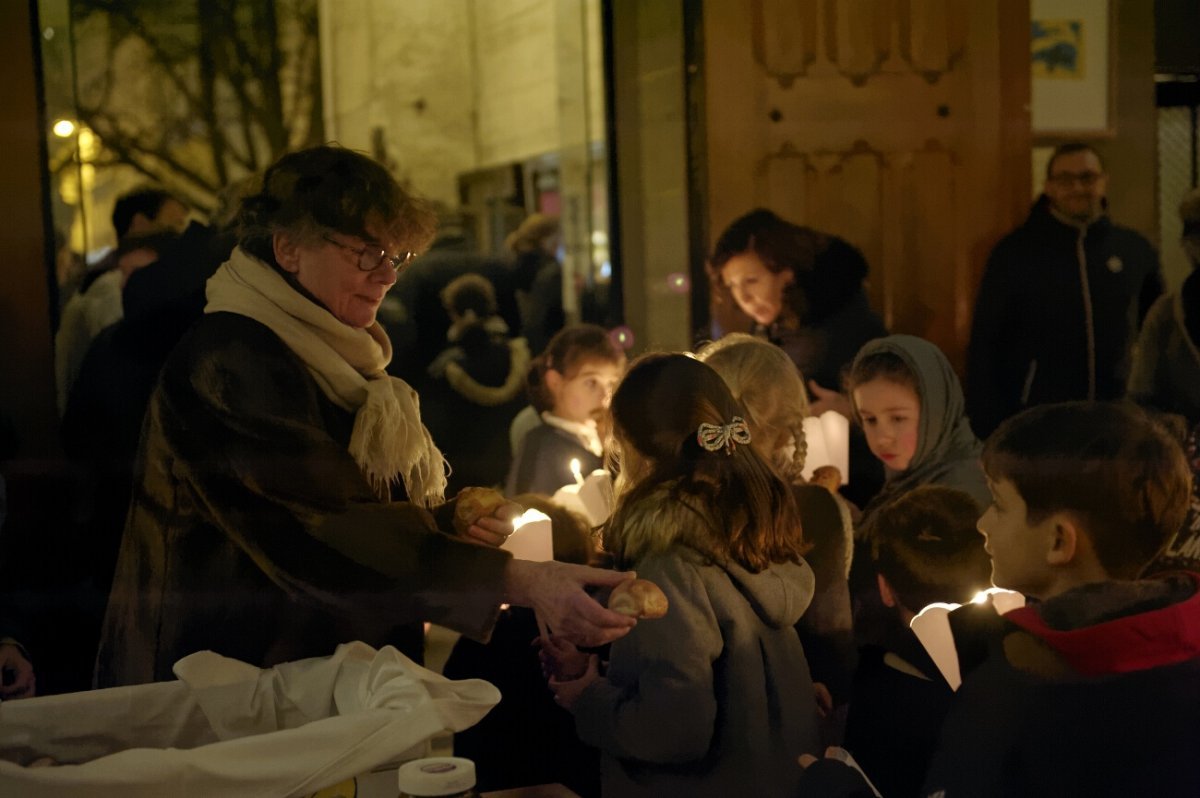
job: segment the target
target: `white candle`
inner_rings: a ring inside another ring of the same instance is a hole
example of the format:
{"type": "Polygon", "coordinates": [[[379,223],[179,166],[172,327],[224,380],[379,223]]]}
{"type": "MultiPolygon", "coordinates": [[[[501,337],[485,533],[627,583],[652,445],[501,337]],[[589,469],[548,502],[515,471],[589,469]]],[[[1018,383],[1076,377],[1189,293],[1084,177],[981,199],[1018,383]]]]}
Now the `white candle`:
{"type": "Polygon", "coordinates": [[[577,458],[572,458],[569,463],[570,470],[574,477],[576,485],[582,486],[584,482],[581,469],[581,461],[577,458]]]}

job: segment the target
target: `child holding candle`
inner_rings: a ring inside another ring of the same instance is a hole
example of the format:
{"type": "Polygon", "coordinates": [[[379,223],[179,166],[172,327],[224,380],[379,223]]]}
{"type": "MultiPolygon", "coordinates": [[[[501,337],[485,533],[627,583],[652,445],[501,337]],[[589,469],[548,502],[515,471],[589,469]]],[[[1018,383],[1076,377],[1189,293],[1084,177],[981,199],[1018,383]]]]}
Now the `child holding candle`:
{"type": "MultiPolygon", "coordinates": [[[[1200,743],[1200,576],[1190,573],[1142,579],[1144,568],[1177,532],[1188,507],[1191,475],[1179,443],[1138,409],[1122,404],[1076,402],[1035,407],[1008,420],[989,438],[981,458],[994,499],[978,523],[991,559],[992,583],[1038,600],[990,621],[995,628],[984,662],[963,671],[963,682],[946,722],[922,794],[971,795],[1200,796],[1200,767],[1194,755],[1200,743]]],[[[954,613],[986,614],[985,610],[968,607],[954,613]]]]}
{"type": "MultiPolygon", "coordinates": [[[[1136,407],[1119,403],[1073,402],[1036,406],[1006,421],[989,437],[981,457],[993,499],[977,524],[991,563],[991,582],[1036,600],[999,616],[986,605],[967,605],[949,614],[962,678],[919,795],[974,796],[1200,796],[1200,767],[1195,756],[1200,738],[1200,575],[1184,572],[1146,579],[1145,568],[1177,532],[1188,508],[1190,474],[1180,444],[1136,407]]],[[[821,763],[826,774],[840,765],[821,763]]]]}
{"type": "Polygon", "coordinates": [[[990,566],[983,539],[975,528],[980,512],[974,500],[962,491],[934,484],[918,487],[880,510],[869,552],[877,573],[877,587],[884,606],[901,622],[889,627],[889,636],[878,644],[863,647],[855,677],[846,730],[845,745],[882,793],[889,798],[918,795],[954,693],[908,625],[914,616],[932,603],[965,604],[990,586],[990,566]]]}
{"type": "MultiPolygon", "coordinates": [[[[614,514],[605,531],[605,545],[620,567],[636,568],[638,575],[657,584],[670,601],[665,617],[641,621],[625,639],[612,646],[606,674],[600,676],[598,658],[588,656],[584,676],[568,681],[550,680],[558,702],[573,712],[579,738],[602,751],[602,783],[604,795],[663,796],[794,795],[801,775],[795,757],[820,747],[813,687],[803,649],[793,627],[813,596],[813,575],[802,556],[805,551],[792,492],[754,448],[742,409],[716,371],[685,355],[651,355],[638,360],[618,387],[612,403],[613,436],[621,466],[614,514]]],[[[555,661],[570,659],[566,647],[553,638],[543,643],[555,661]]]]}
{"type": "Polygon", "coordinates": [[[805,556],[817,579],[812,603],[797,626],[814,679],[818,684],[818,703],[826,717],[826,742],[840,742],[840,726],[845,712],[834,713],[834,707],[845,707],[855,662],[848,577],[852,547],[852,528],[849,512],[841,498],[825,487],[805,483],[801,475],[805,465],[807,443],[802,423],[809,409],[802,375],[784,351],[766,340],[735,332],[700,349],[697,356],[720,374],[736,399],[745,406],[755,450],[790,483],[798,506],[804,539],[813,547],[805,556]]]}
{"type": "Polygon", "coordinates": [[[508,474],[506,494],[533,493],[552,495],[562,486],[577,483],[570,466],[572,459],[579,460],[581,473],[585,475],[602,466],[603,442],[598,425],[609,404],[613,390],[625,367],[625,353],[613,343],[605,330],[597,325],[580,324],[563,329],[553,337],[546,349],[531,365],[527,379],[527,389],[533,407],[539,412],[541,423],[525,434],[518,446],[508,474]]]}

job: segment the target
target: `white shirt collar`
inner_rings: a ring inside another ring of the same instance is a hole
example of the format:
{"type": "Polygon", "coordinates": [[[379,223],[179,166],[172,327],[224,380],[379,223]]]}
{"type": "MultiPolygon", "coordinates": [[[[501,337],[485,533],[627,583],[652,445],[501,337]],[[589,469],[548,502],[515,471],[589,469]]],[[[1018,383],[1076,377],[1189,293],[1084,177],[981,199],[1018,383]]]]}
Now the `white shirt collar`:
{"type": "Polygon", "coordinates": [[[581,423],[568,420],[557,416],[548,411],[542,411],[541,416],[542,420],[549,425],[566,431],[576,436],[584,447],[598,457],[603,455],[603,446],[600,439],[596,422],[590,419],[581,423]]]}

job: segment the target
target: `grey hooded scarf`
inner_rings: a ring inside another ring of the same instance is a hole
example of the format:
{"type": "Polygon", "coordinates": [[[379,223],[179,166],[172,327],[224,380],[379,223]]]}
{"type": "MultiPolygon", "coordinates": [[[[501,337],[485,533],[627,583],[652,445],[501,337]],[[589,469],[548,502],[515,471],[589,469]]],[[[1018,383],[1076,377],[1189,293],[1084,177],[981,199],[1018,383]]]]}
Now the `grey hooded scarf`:
{"type": "Polygon", "coordinates": [[[892,335],[866,343],[855,357],[854,366],[869,356],[886,352],[900,357],[914,376],[920,401],[917,448],[908,468],[902,471],[886,469],[885,487],[864,509],[860,530],[868,532],[873,512],[920,485],[935,484],[963,490],[974,498],[981,510],[992,501],[979,460],[983,445],[973,432],[965,412],[965,402],[960,382],[943,352],[929,341],[911,335],[892,335]]]}

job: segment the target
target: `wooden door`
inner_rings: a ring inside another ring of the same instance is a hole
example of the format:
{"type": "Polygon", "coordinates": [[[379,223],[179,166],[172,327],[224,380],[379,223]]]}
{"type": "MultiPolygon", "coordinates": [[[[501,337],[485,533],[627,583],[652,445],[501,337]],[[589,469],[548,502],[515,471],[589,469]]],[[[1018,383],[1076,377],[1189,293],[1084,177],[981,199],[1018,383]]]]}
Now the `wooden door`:
{"type": "Polygon", "coordinates": [[[922,335],[938,344],[962,368],[975,290],[990,246],[1028,212],[1030,191],[1029,62],[1029,3],[1021,0],[712,0],[703,4],[703,105],[709,246],[730,221],[753,207],[766,206],[788,219],[842,236],[863,250],[871,267],[868,290],[871,303],[892,331],[922,335]]]}

